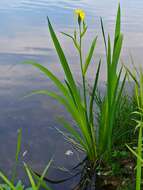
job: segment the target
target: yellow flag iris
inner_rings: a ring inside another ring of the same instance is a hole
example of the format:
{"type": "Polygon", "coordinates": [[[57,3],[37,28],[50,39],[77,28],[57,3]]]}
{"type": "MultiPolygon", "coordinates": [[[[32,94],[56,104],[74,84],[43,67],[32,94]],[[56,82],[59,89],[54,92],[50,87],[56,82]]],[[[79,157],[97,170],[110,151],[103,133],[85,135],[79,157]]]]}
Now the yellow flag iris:
{"type": "Polygon", "coordinates": [[[85,12],[81,9],[77,9],[76,8],[75,13],[82,21],[85,19],[85,12]]]}

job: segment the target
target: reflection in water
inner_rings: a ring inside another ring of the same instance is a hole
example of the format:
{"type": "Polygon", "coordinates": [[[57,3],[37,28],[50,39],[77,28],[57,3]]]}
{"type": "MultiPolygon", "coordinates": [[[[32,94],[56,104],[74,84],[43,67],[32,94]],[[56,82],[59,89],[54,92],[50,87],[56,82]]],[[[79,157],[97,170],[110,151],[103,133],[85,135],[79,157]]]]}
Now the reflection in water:
{"type": "MultiPolygon", "coordinates": [[[[63,138],[55,128],[61,128],[57,121],[57,117],[62,117],[64,116],[70,119],[70,118],[66,113],[62,106],[58,105],[56,102],[49,98],[41,96],[35,96],[23,99],[23,96],[26,95],[34,89],[43,89],[47,88],[53,90],[55,90],[50,82],[32,68],[21,64],[14,64],[19,62],[31,58],[39,60],[45,64],[47,57],[41,56],[33,56],[6,54],[1,54],[0,76],[0,89],[1,87],[0,96],[0,119],[1,123],[0,128],[0,148],[1,152],[0,163],[0,168],[6,171],[10,175],[11,170],[10,170],[13,166],[16,144],[16,140],[17,132],[18,128],[22,128],[23,135],[22,142],[22,153],[27,151],[26,156],[22,159],[27,162],[35,169],[38,171],[41,171],[51,158],[54,157],[54,167],[63,167],[72,168],[77,159],[77,153],[73,149],[74,155],[70,156],[65,155],[66,151],[73,148],[65,142],[63,138]]],[[[55,170],[51,169],[50,174],[53,177],[59,177],[59,172],[54,172],[55,170]]],[[[19,174],[23,179],[23,174],[22,170],[19,170],[19,174]]],[[[60,173],[60,177],[62,176],[60,173]]]]}
{"type": "MultiPolygon", "coordinates": [[[[71,0],[67,1],[63,0],[0,0],[0,23],[1,27],[0,32],[0,103],[0,148],[1,152],[0,163],[0,168],[10,171],[9,169],[13,166],[16,142],[17,130],[20,126],[23,130],[22,152],[29,151],[24,159],[30,163],[34,168],[41,171],[54,153],[56,166],[64,166],[69,168],[73,166],[77,156],[74,151],[74,155],[70,157],[65,156],[65,152],[71,148],[63,139],[63,138],[55,129],[55,127],[61,127],[55,119],[60,116],[65,116],[70,119],[63,108],[48,97],[35,96],[30,98],[24,99],[22,97],[32,90],[46,88],[55,90],[49,80],[44,77],[35,69],[21,63],[25,60],[33,59],[45,65],[63,79],[63,74],[59,66],[57,57],[53,48],[47,28],[46,16],[48,15],[52,21],[57,31],[66,31],[71,32],[74,25],[73,16],[73,9],[77,8],[81,8],[85,10],[87,14],[87,20],[89,27],[89,34],[85,40],[84,51],[86,52],[92,37],[99,34],[98,45],[96,52],[96,62],[104,53],[102,43],[99,17],[102,16],[104,20],[106,30],[112,33],[116,10],[117,5],[117,1],[111,0],[104,0],[100,1],[90,0],[71,0]]],[[[141,63],[143,47],[143,27],[142,23],[143,13],[143,0],[138,0],[134,1],[128,0],[121,0],[122,14],[122,29],[124,33],[124,47],[122,55],[127,65],[129,63],[128,58],[131,52],[138,66],[141,63]]],[[[71,66],[78,77],[78,67],[76,54],[69,40],[65,38],[58,32],[61,41],[71,62],[71,66]]],[[[50,170],[51,175],[60,175],[50,170]]],[[[92,66],[90,74],[92,77],[94,70],[92,66]]],[[[62,189],[67,189],[65,185],[62,189]]],[[[104,67],[103,72],[106,72],[104,67]]]]}

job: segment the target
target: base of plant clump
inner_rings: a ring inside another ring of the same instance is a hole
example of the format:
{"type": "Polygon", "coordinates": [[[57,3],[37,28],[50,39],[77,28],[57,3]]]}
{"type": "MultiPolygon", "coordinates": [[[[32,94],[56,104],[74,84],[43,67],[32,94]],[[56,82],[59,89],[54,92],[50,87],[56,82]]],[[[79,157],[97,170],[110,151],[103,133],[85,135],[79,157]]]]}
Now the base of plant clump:
{"type": "Polygon", "coordinates": [[[97,161],[95,166],[95,164],[91,164],[88,160],[85,160],[80,169],[81,169],[81,175],[79,183],[72,189],[75,190],[134,190],[135,186],[135,169],[134,171],[135,165],[135,161],[129,153],[127,157],[113,158],[111,159],[111,163],[105,163],[101,161],[97,161]]]}
{"type": "Polygon", "coordinates": [[[83,165],[82,167],[83,167],[81,171],[80,181],[79,182],[73,189],[74,190],[95,190],[96,188],[96,180],[97,176],[96,171],[95,164],[92,164],[90,161],[86,160],[83,165]]]}
{"type": "MultiPolygon", "coordinates": [[[[112,159],[112,163],[109,167],[109,164],[106,164],[101,161],[97,161],[96,164],[91,163],[87,158],[86,158],[72,169],[71,171],[75,173],[75,174],[67,178],[63,179],[54,180],[47,178],[49,177],[44,177],[44,181],[54,184],[60,184],[73,179],[79,176],[80,176],[80,180],[79,181],[72,189],[73,190],[130,190],[128,189],[133,190],[135,185],[135,176],[134,172],[135,162],[130,156],[127,158],[122,158],[115,160],[117,159],[112,159]],[[114,169],[113,166],[114,165],[116,166],[118,171],[115,171],[115,167],[114,169]]],[[[41,176],[38,172],[34,172],[36,175],[41,176]]]]}

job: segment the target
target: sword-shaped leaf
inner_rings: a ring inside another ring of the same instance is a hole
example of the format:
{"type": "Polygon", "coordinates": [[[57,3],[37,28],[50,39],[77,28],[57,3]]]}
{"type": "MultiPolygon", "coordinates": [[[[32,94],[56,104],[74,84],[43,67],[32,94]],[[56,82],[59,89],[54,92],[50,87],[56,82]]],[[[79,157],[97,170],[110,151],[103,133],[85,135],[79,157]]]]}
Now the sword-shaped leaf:
{"type": "Polygon", "coordinates": [[[87,70],[92,58],[96,44],[97,40],[97,36],[93,41],[88,54],[86,58],[83,70],[83,75],[85,75],[87,71],[87,70]]]}
{"type": "Polygon", "coordinates": [[[51,36],[52,39],[56,50],[61,64],[63,69],[66,76],[66,78],[68,81],[72,90],[72,91],[74,94],[76,101],[77,102],[81,101],[80,100],[80,99],[77,88],[76,84],[74,79],[70,68],[67,61],[63,51],[56,35],[50,22],[49,17],[48,19],[48,23],[49,29],[51,36]]]}
{"type": "Polygon", "coordinates": [[[101,64],[101,59],[100,59],[97,70],[96,75],[94,82],[93,88],[90,100],[89,113],[89,117],[90,123],[94,124],[93,123],[93,105],[95,96],[96,88],[97,90],[97,85],[99,77],[100,70],[101,64]]]}

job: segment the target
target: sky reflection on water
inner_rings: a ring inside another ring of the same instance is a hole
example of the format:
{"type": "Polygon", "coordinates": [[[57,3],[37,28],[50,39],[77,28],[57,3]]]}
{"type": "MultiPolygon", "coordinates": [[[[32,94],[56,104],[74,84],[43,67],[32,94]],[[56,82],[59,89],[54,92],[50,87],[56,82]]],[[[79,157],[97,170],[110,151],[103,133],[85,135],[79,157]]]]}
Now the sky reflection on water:
{"type": "MultiPolygon", "coordinates": [[[[87,15],[87,21],[90,29],[88,30],[93,30],[99,34],[101,33],[99,19],[101,15],[104,20],[106,29],[110,32],[113,27],[117,6],[118,1],[114,0],[105,0],[101,1],[87,0],[71,0],[67,1],[61,0],[11,0],[1,0],[0,5],[0,22],[1,26],[0,35],[0,52],[13,53],[26,53],[30,54],[34,53],[36,54],[40,53],[46,54],[46,51],[42,51],[43,47],[45,49],[51,47],[51,43],[49,39],[49,35],[47,29],[47,23],[46,18],[48,15],[51,19],[57,31],[66,30],[72,31],[73,26],[73,10],[76,8],[82,8],[86,11],[87,15]]],[[[143,27],[141,24],[142,23],[143,11],[142,13],[143,2],[140,0],[121,0],[123,28],[125,35],[125,43],[128,48],[142,46],[142,43],[138,43],[142,37],[143,27]],[[132,41],[130,40],[132,37],[132,41]]],[[[62,45],[66,45],[65,43],[62,45]]]]}

